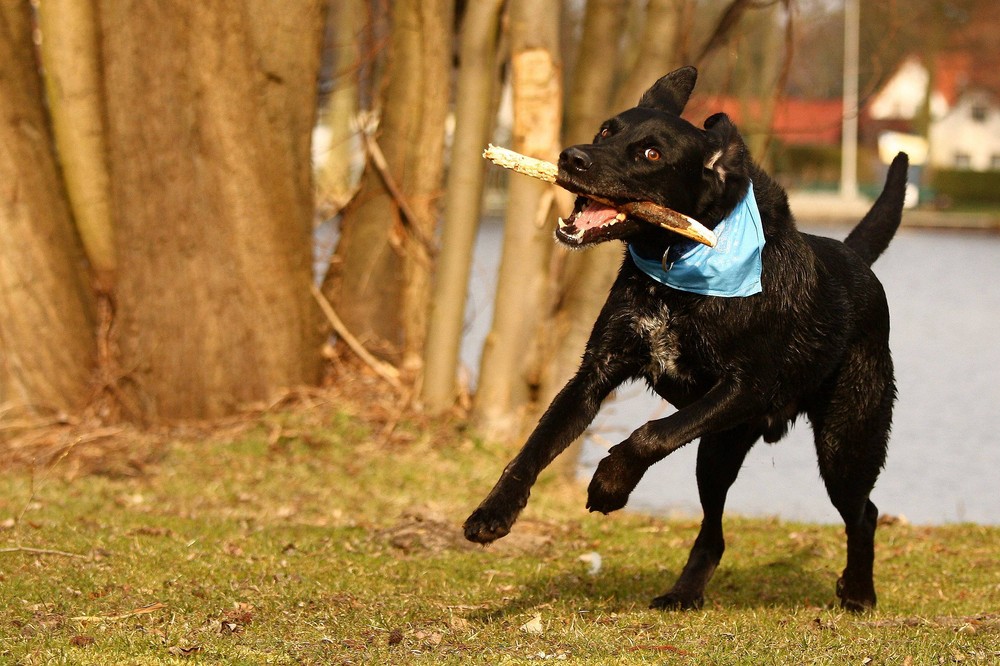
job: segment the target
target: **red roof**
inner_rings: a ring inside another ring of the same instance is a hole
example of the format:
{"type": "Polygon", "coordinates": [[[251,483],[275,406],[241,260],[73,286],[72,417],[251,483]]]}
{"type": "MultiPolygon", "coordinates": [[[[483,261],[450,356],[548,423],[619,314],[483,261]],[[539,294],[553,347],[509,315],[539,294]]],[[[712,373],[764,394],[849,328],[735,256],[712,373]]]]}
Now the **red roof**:
{"type": "Polygon", "coordinates": [[[942,54],[938,57],[936,69],[933,82],[935,90],[944,96],[949,107],[953,106],[961,94],[969,84],[973,67],[973,62],[971,54],[967,52],[954,52],[942,54]]]}
{"type": "Polygon", "coordinates": [[[728,96],[694,98],[686,110],[684,116],[699,127],[707,117],[718,112],[724,112],[737,124],[742,134],[772,133],[784,143],[794,145],[840,145],[842,118],[842,102],[838,99],[831,100],[791,98],[779,99],[776,105],[772,124],[768,127],[764,119],[765,99],[744,99],[728,96]]]}

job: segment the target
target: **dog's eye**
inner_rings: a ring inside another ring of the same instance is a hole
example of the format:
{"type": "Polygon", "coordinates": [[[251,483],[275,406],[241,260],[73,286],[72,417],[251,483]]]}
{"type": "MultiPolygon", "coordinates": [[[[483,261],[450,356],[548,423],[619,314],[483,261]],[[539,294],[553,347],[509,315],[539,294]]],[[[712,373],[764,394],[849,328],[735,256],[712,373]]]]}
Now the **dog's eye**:
{"type": "Polygon", "coordinates": [[[653,148],[647,148],[644,153],[645,158],[651,161],[657,161],[661,159],[661,153],[657,149],[653,148]]]}
{"type": "Polygon", "coordinates": [[[610,134],[610,130],[609,129],[605,127],[600,130],[599,135],[602,138],[606,138],[611,135],[610,134]]]}

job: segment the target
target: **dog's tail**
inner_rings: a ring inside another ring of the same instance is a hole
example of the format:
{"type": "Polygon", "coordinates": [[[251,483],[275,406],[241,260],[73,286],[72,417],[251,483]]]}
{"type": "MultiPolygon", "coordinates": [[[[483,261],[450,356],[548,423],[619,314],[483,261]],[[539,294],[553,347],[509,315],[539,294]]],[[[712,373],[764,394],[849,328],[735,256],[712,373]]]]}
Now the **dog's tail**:
{"type": "Polygon", "coordinates": [[[844,241],[846,245],[858,253],[869,266],[878,258],[887,247],[901,222],[902,212],[907,182],[908,158],[907,153],[899,152],[890,165],[883,190],[869,211],[844,241]]]}

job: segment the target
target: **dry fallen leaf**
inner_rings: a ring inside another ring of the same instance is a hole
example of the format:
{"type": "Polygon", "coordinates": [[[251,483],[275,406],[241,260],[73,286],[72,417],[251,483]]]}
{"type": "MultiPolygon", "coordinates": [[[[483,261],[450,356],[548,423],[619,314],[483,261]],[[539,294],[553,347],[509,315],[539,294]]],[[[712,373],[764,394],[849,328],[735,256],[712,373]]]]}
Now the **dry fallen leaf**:
{"type": "Polygon", "coordinates": [[[536,613],[529,621],[521,625],[520,630],[530,634],[540,634],[544,631],[540,613],[536,613]]]}
{"type": "Polygon", "coordinates": [[[199,645],[194,645],[186,647],[174,646],[167,649],[169,653],[176,656],[185,657],[193,656],[199,653],[204,649],[199,645]]]}

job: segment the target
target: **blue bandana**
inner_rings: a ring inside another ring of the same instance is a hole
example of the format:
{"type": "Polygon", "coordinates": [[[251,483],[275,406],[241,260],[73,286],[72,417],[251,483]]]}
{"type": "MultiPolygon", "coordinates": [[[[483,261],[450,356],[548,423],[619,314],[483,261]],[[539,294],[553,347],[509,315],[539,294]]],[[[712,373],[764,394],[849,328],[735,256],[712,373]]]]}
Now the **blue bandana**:
{"type": "Polygon", "coordinates": [[[730,214],[714,228],[718,241],[715,248],[691,241],[672,246],[664,262],[641,258],[629,244],[629,252],[636,266],[654,280],[675,289],[704,295],[724,297],[745,297],[761,292],[761,253],[765,243],[761,220],[751,183],[745,196],[730,214]]]}

